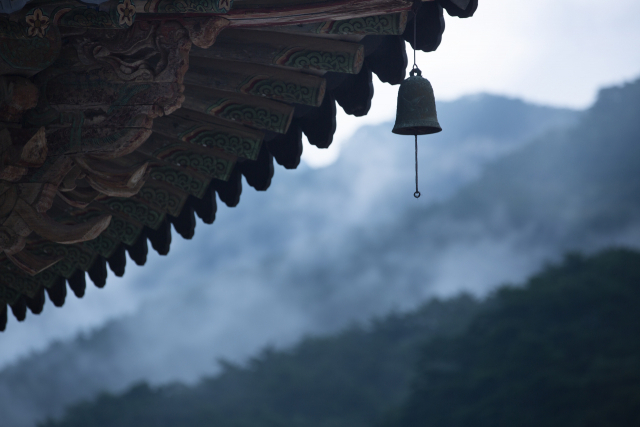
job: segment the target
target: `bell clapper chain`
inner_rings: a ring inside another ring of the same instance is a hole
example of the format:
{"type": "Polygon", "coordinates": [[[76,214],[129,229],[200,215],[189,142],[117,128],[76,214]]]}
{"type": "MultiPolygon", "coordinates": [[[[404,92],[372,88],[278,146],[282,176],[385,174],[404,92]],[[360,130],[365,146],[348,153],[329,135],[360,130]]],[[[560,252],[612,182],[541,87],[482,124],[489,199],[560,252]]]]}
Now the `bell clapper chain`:
{"type": "Polygon", "coordinates": [[[418,189],[418,145],[417,141],[418,139],[418,135],[415,135],[415,165],[416,185],[416,190],[414,194],[414,196],[416,199],[420,198],[421,194],[418,189]]]}
{"type": "MultiPolygon", "coordinates": [[[[410,75],[413,76],[415,72],[421,77],[421,72],[417,65],[416,57],[417,29],[417,10],[414,14],[414,18],[413,22],[414,26],[414,41],[413,45],[414,61],[412,69],[410,75]]],[[[416,191],[414,192],[414,196],[416,199],[420,198],[421,194],[418,189],[418,136],[416,133],[415,138],[415,171],[416,191]]]]}

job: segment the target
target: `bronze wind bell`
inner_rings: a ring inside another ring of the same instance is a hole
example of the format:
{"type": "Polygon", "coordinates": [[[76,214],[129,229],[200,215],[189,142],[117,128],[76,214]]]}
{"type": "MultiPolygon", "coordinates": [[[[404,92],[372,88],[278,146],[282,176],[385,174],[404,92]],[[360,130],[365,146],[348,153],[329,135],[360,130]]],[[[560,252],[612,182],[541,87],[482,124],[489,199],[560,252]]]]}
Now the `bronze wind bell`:
{"type": "Polygon", "coordinates": [[[415,135],[415,157],[416,179],[416,190],[413,197],[420,198],[420,193],[418,189],[418,152],[417,139],[418,135],[423,135],[436,133],[442,131],[437,118],[435,99],[433,89],[431,84],[427,79],[422,77],[422,73],[416,63],[416,20],[414,17],[414,62],[413,67],[410,73],[410,77],[404,80],[399,88],[397,106],[397,115],[395,124],[392,132],[401,135],[415,135]]]}

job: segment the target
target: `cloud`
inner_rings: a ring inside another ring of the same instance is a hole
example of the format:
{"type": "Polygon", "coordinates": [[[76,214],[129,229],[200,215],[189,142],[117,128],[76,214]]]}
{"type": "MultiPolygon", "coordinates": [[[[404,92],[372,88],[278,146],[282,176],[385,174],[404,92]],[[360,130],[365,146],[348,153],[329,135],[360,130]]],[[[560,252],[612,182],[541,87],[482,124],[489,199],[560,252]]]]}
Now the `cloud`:
{"type": "MultiPolygon", "coordinates": [[[[467,19],[452,18],[445,14],[446,27],[441,46],[435,53],[418,52],[418,64],[433,85],[437,100],[451,100],[470,93],[486,92],[520,98],[540,104],[578,108],[586,108],[594,101],[599,88],[635,78],[640,72],[640,26],[638,22],[640,3],[636,0],[620,0],[612,3],[592,0],[548,0],[530,1],[492,0],[482,1],[474,17],[467,19]]],[[[339,109],[337,130],[332,146],[325,151],[305,143],[303,160],[313,167],[326,167],[338,158],[342,144],[351,139],[360,126],[394,120],[398,86],[383,84],[374,78],[375,95],[369,115],[359,118],[348,116],[339,109]]]]}

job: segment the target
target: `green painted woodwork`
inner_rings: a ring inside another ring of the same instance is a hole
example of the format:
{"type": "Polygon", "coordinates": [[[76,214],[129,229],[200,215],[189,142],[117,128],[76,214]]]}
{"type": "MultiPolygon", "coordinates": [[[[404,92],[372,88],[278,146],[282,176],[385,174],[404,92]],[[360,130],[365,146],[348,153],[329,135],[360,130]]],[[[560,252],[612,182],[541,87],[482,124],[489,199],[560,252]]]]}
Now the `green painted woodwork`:
{"type": "Polygon", "coordinates": [[[362,60],[361,55],[353,55],[347,52],[336,52],[322,51],[294,48],[288,48],[276,57],[275,64],[297,68],[322,70],[345,73],[356,74],[360,71],[362,60]]]}
{"type": "Polygon", "coordinates": [[[311,31],[318,34],[335,34],[346,35],[351,34],[374,35],[399,35],[403,33],[406,26],[407,18],[407,13],[397,13],[395,14],[381,15],[350,19],[346,20],[324,22],[317,24],[315,29],[311,31]]]}
{"type": "MultiPolygon", "coordinates": [[[[197,125],[179,134],[178,137],[182,141],[199,145],[209,148],[215,148],[238,157],[255,160],[258,156],[262,141],[262,137],[248,135],[234,134],[222,127],[218,128],[197,125]]],[[[162,155],[162,151],[154,153],[154,156],[166,160],[162,155]]],[[[188,159],[180,159],[185,162],[190,168],[193,162],[188,159]]]]}
{"type": "Polygon", "coordinates": [[[17,301],[21,294],[15,290],[1,284],[0,285],[0,304],[4,303],[9,305],[13,304],[17,301]]]}
{"type": "Polygon", "coordinates": [[[144,201],[145,203],[155,207],[175,217],[179,215],[186,200],[186,196],[183,192],[179,195],[172,192],[164,188],[158,187],[146,186],[142,188],[134,198],[144,201]]]}
{"type": "MultiPolygon", "coordinates": [[[[122,218],[114,214],[108,227],[100,236],[108,236],[117,242],[122,242],[128,245],[133,245],[143,230],[122,218]]],[[[106,213],[104,211],[93,208],[89,211],[76,216],[76,219],[82,221],[86,221],[106,213]]],[[[101,247],[107,243],[96,243],[101,247]]],[[[99,253],[101,252],[93,248],[92,249],[99,253]]],[[[85,242],[86,245],[89,242],[85,242]]]]}
{"type": "Polygon", "coordinates": [[[210,180],[202,180],[193,175],[169,166],[162,167],[156,167],[152,168],[149,175],[151,179],[162,181],[198,198],[202,198],[210,180]]]}
{"type": "Polygon", "coordinates": [[[223,119],[232,121],[257,128],[269,130],[279,133],[286,133],[291,117],[283,112],[274,110],[264,107],[243,104],[234,100],[226,98],[221,98],[206,108],[207,113],[223,119]]]}
{"type": "Polygon", "coordinates": [[[107,237],[107,233],[103,233],[95,239],[85,242],[81,245],[86,249],[98,254],[106,258],[110,258],[113,254],[119,245],[119,241],[110,237],[107,237]]]}
{"type": "Polygon", "coordinates": [[[91,266],[95,259],[95,254],[82,250],[79,245],[64,245],[51,242],[44,242],[36,245],[28,245],[27,250],[37,256],[64,256],[64,259],[54,265],[49,269],[68,279],[78,267],[86,272],[91,266]]]}
{"type": "Polygon", "coordinates": [[[317,106],[320,95],[320,91],[318,87],[306,86],[294,83],[286,82],[282,80],[269,78],[261,76],[252,76],[240,85],[238,89],[239,92],[257,96],[261,96],[277,100],[294,103],[317,106]]]}
{"type": "MultiPolygon", "coordinates": [[[[7,258],[0,263],[0,284],[20,294],[33,298],[42,287],[51,287],[59,276],[50,268],[41,272],[34,276],[30,276],[23,272],[16,266],[11,263],[7,258]]],[[[4,291],[10,297],[11,292],[4,291]]],[[[3,292],[1,288],[0,292],[3,292]]]]}
{"type": "Polygon", "coordinates": [[[113,216],[110,224],[103,234],[113,237],[127,245],[132,246],[137,241],[143,229],[119,217],[113,216]]]}
{"type": "Polygon", "coordinates": [[[178,14],[193,13],[205,13],[226,14],[231,8],[234,0],[148,0],[144,5],[143,9],[145,13],[174,13],[178,14]]]}
{"type": "Polygon", "coordinates": [[[174,151],[169,155],[161,158],[166,162],[171,163],[194,170],[200,173],[220,180],[227,181],[236,162],[214,156],[201,153],[186,151],[174,151]]]}
{"type": "Polygon", "coordinates": [[[126,198],[119,198],[111,197],[99,202],[112,211],[132,219],[153,229],[157,229],[165,217],[164,213],[154,209],[142,203],[126,198]]]}

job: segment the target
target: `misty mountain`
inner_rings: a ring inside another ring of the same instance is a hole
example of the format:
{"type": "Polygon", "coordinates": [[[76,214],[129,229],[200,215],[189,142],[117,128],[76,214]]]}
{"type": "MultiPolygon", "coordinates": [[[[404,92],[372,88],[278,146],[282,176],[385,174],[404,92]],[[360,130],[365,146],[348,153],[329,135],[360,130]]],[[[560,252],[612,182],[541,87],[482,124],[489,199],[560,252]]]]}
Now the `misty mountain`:
{"type": "Polygon", "coordinates": [[[262,425],[268,418],[273,425],[288,425],[287,418],[293,418],[296,425],[308,425],[311,417],[314,425],[343,425],[347,419],[350,426],[367,426],[385,411],[401,403],[407,396],[420,347],[427,341],[442,336],[454,336],[462,332],[482,306],[477,300],[465,295],[448,301],[432,300],[410,313],[394,313],[362,325],[352,326],[333,336],[307,337],[293,347],[284,351],[267,348],[251,358],[246,367],[221,360],[222,370],[217,376],[204,379],[190,387],[178,383],[165,385],[156,390],[145,383],[136,384],[123,395],[100,394],[98,406],[83,401],[76,411],[72,411],[71,425],[94,426],[186,425],[191,426],[262,425]]]}
{"type": "MultiPolygon", "coordinates": [[[[536,106],[495,96],[479,95],[439,105],[439,117],[445,132],[420,140],[421,189],[423,198],[413,199],[413,140],[390,134],[391,124],[360,129],[334,165],[320,170],[277,171],[271,188],[264,194],[246,190],[236,209],[221,208],[213,227],[198,226],[192,242],[175,241],[168,258],[151,257],[145,269],[128,271],[124,279],[115,285],[111,278],[107,286],[115,301],[129,301],[135,308],[131,314],[117,318],[75,339],[59,342],[7,366],[0,374],[0,411],[11,426],[33,426],[33,420],[60,415],[64,405],[94,396],[101,390],[118,391],[141,379],[157,384],[175,380],[193,381],[220,368],[215,362],[219,357],[241,362],[267,343],[277,348],[290,345],[306,334],[327,333],[394,309],[409,311],[433,294],[451,295],[463,288],[480,295],[503,281],[519,280],[556,255],[555,240],[531,255],[528,246],[514,251],[511,240],[524,231],[516,226],[502,236],[491,235],[491,226],[482,215],[468,237],[444,213],[473,182],[482,182],[499,159],[566,133],[571,140],[571,130],[555,132],[551,129],[572,127],[587,114],[536,106]]],[[[53,320],[31,335],[11,335],[17,324],[10,325],[5,336],[0,336],[0,347],[28,345],[62,324],[53,320]]],[[[82,322],[91,318],[91,304],[88,310],[67,321],[82,322]]],[[[48,306],[41,317],[46,320],[53,308],[48,306]]]]}
{"type": "Polygon", "coordinates": [[[353,327],[332,336],[307,338],[286,351],[267,349],[251,359],[246,367],[224,362],[222,372],[193,386],[174,384],[151,388],[143,382],[118,395],[103,393],[95,401],[79,403],[67,411],[61,420],[43,423],[48,427],[150,427],[207,426],[232,427],[433,426],[558,426],[610,425],[636,427],[640,421],[640,300],[640,253],[621,249],[605,251],[589,258],[570,253],[560,265],[548,266],[520,287],[502,287],[482,302],[465,295],[449,300],[433,300],[412,312],[379,318],[364,327],[353,327]]]}

